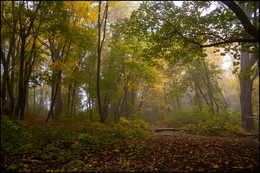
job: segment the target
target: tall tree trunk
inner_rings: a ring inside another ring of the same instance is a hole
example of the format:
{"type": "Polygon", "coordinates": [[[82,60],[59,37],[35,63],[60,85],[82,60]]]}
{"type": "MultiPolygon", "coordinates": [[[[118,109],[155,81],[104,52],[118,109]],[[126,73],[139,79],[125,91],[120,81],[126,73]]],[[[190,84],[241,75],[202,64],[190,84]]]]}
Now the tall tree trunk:
{"type": "Polygon", "coordinates": [[[101,23],[100,19],[101,20],[100,16],[101,10],[101,2],[103,1],[99,1],[99,5],[98,20],[98,55],[97,72],[97,92],[98,108],[100,116],[100,120],[103,124],[105,121],[104,112],[102,112],[101,98],[100,93],[100,74],[101,58],[101,54],[103,43],[105,38],[105,34],[107,17],[108,7],[108,1],[106,2],[105,15],[105,17],[104,15],[101,23]],[[104,20],[103,37],[101,42],[101,29],[103,21],[104,20]]]}
{"type": "Polygon", "coordinates": [[[11,75],[10,84],[7,80],[7,85],[9,93],[10,100],[11,114],[12,118],[13,118],[15,103],[15,96],[16,94],[14,94],[14,87],[16,88],[16,92],[17,94],[17,86],[14,86],[14,73],[15,62],[17,58],[18,58],[20,53],[19,51],[20,51],[19,47],[20,43],[20,37],[17,42],[16,50],[14,48],[13,53],[13,54],[11,66],[12,66],[11,75]],[[16,52],[16,55],[15,53],[16,52]]]}
{"type": "MultiPolygon", "coordinates": [[[[252,80],[249,75],[246,79],[247,80],[240,80],[240,99],[242,118],[242,123],[246,123],[245,124],[247,130],[251,130],[254,129],[254,120],[251,118],[249,117],[253,117],[252,104],[252,102],[253,80],[252,80]]],[[[240,78],[242,74],[243,69],[250,68],[252,67],[250,64],[249,53],[245,52],[241,52],[241,58],[240,63],[241,71],[239,75],[240,78]]]]}
{"type": "MultiPolygon", "coordinates": [[[[20,114],[20,119],[24,119],[25,102],[26,96],[26,92],[30,76],[31,76],[31,72],[35,57],[34,55],[33,61],[32,63],[31,61],[32,57],[30,55],[28,60],[25,65],[25,56],[26,58],[25,51],[27,38],[31,35],[32,35],[31,32],[34,25],[35,19],[35,17],[30,16],[29,18],[29,22],[28,27],[25,26],[22,17],[21,13],[19,11],[20,34],[19,36],[21,39],[21,48],[19,72],[19,86],[18,101],[15,110],[15,117],[19,117],[20,114]],[[30,69],[27,71],[28,66],[30,69]]],[[[35,47],[36,43],[35,41],[38,36],[39,27],[38,30],[36,31],[36,35],[33,35],[33,39],[34,39],[31,52],[30,51],[31,55],[34,49],[35,56],[36,54],[35,47]]],[[[39,2],[35,10],[36,14],[41,7],[43,2],[39,2]]],[[[19,8],[24,8],[26,2],[22,1],[24,2],[19,4],[19,8]]],[[[40,22],[39,26],[42,24],[40,22]]]]}
{"type": "Polygon", "coordinates": [[[19,76],[19,82],[18,86],[19,84],[18,91],[18,99],[15,110],[15,115],[17,119],[19,116],[19,111],[20,113],[20,118],[22,119],[24,116],[24,112],[23,112],[25,104],[26,103],[21,103],[25,101],[22,99],[26,97],[25,96],[23,85],[23,81],[24,67],[25,51],[25,43],[26,39],[23,35],[23,37],[21,37],[21,52],[20,59],[19,76]],[[21,111],[21,107],[23,107],[22,109],[21,111]]]}

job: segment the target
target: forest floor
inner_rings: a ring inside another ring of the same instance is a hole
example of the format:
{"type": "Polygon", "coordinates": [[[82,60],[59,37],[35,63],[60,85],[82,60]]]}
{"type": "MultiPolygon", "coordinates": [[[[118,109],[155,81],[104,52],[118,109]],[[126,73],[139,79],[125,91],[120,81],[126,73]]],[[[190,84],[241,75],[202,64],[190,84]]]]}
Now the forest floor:
{"type": "MultiPolygon", "coordinates": [[[[215,137],[211,136],[205,136],[186,134],[178,132],[161,132],[156,133],[156,137],[150,141],[148,146],[135,152],[128,150],[128,146],[125,150],[120,149],[119,151],[115,150],[111,153],[105,156],[101,154],[93,155],[91,157],[87,157],[84,155],[79,155],[77,159],[84,160],[90,159],[93,164],[91,167],[82,165],[82,167],[74,168],[74,171],[101,172],[120,172],[124,171],[137,172],[193,172],[191,171],[200,172],[259,172],[259,143],[258,139],[242,138],[215,137]]],[[[38,171],[55,170],[46,165],[32,161],[31,165],[25,165],[26,167],[23,171],[38,171]]]]}
{"type": "Polygon", "coordinates": [[[113,171],[148,172],[259,172],[259,140],[250,138],[236,138],[208,136],[195,135],[178,132],[157,132],[155,138],[149,141],[149,146],[139,153],[134,153],[139,156],[133,160],[132,166],[126,168],[116,164],[112,167],[107,167],[104,165],[109,165],[117,162],[121,159],[120,155],[127,155],[127,152],[123,154],[121,153],[116,157],[103,165],[99,164],[98,169],[92,168],[91,171],[113,171]]]}
{"type": "MultiPolygon", "coordinates": [[[[243,137],[238,138],[233,137],[206,136],[189,134],[181,132],[158,132],[152,137],[147,139],[127,142],[122,141],[121,145],[107,146],[103,144],[106,149],[101,152],[85,152],[84,148],[75,154],[70,154],[74,151],[80,149],[74,147],[80,145],[79,140],[74,141],[70,143],[62,140],[52,140],[52,152],[56,152],[60,153],[55,160],[53,155],[47,159],[40,160],[34,157],[30,154],[25,154],[22,156],[22,164],[14,171],[19,172],[105,172],[259,172],[259,138],[243,137]],[[57,144],[62,144],[63,149],[59,148],[57,144]]],[[[2,171],[9,172],[8,170],[2,167],[2,171]]],[[[46,149],[42,149],[46,152],[46,149]]]]}

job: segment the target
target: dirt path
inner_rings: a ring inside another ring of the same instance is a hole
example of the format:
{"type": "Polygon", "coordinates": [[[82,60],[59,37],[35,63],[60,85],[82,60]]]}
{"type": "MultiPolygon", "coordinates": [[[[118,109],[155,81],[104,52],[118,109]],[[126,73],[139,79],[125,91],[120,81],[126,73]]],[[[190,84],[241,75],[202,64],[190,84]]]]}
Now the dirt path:
{"type": "Polygon", "coordinates": [[[158,158],[158,163],[162,163],[161,171],[218,171],[216,172],[225,171],[233,171],[237,172],[246,171],[259,171],[259,140],[250,138],[235,138],[223,137],[207,136],[195,135],[187,134],[179,132],[158,132],[156,134],[157,148],[161,151],[161,155],[164,156],[163,153],[167,150],[170,151],[165,155],[166,157],[158,158]]]}

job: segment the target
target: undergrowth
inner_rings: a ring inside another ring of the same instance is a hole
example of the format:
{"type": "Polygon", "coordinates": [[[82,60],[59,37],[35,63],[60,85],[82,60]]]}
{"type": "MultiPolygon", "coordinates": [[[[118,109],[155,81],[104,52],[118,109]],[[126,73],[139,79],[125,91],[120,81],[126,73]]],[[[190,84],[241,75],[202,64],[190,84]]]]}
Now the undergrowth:
{"type": "Polygon", "coordinates": [[[8,118],[8,116],[2,115],[1,118],[1,157],[2,161],[1,166],[1,170],[16,171],[24,164],[22,160],[23,158],[29,159],[38,160],[47,164],[52,164],[59,168],[59,164],[67,166],[67,171],[72,171],[75,166],[80,165],[81,161],[77,156],[81,154],[88,156],[99,153],[105,155],[116,150],[121,150],[122,147],[129,145],[137,145],[141,142],[152,137],[152,133],[145,122],[139,119],[129,120],[125,118],[121,118],[119,123],[115,124],[107,125],[98,122],[82,121],[76,121],[72,122],[68,120],[64,120],[61,122],[53,122],[52,125],[39,124],[33,125],[31,121],[29,125],[26,121],[13,121],[8,118]]]}
{"type": "MultiPolygon", "coordinates": [[[[194,134],[210,135],[227,136],[242,136],[247,133],[244,128],[241,122],[241,113],[229,110],[221,110],[218,114],[214,115],[209,107],[205,107],[201,112],[198,107],[194,107],[193,109],[177,110],[174,111],[156,124],[162,126],[168,127],[183,128],[186,132],[194,134]]],[[[255,130],[250,132],[258,135],[259,131],[259,127],[258,120],[256,120],[255,125],[255,130]]]]}

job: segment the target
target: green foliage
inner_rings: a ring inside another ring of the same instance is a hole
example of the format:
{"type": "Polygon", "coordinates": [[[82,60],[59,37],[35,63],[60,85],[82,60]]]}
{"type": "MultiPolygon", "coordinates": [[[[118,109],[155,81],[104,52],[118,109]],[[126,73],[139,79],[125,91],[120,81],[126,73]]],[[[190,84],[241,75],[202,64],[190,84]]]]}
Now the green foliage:
{"type": "MultiPolygon", "coordinates": [[[[67,171],[73,171],[73,168],[79,168],[86,163],[74,157],[83,153],[87,155],[93,153],[107,154],[119,150],[121,150],[120,147],[131,144],[132,145],[136,145],[138,148],[143,147],[137,143],[152,136],[151,130],[147,128],[147,124],[143,120],[134,118],[134,119],[129,120],[125,118],[121,118],[119,123],[108,125],[101,123],[85,121],[85,122],[74,120],[73,123],[63,125],[58,123],[63,126],[51,126],[47,128],[39,126],[32,126],[20,121],[18,122],[11,121],[7,116],[3,115],[1,121],[1,156],[3,160],[1,167],[12,170],[18,170],[22,164],[22,158],[32,159],[43,161],[47,164],[63,164],[64,160],[67,160],[64,168],[67,171]]],[[[55,170],[59,172],[63,170],[55,170]]]]}
{"type": "Polygon", "coordinates": [[[240,111],[239,113],[235,112],[226,111],[222,111],[217,115],[213,116],[210,110],[211,109],[204,109],[204,110],[197,114],[196,114],[196,118],[193,119],[196,120],[192,123],[186,124],[184,127],[188,132],[197,134],[210,135],[231,135],[238,136],[244,133],[245,133],[245,131],[242,126],[240,118],[241,118],[240,111]]]}
{"type": "Polygon", "coordinates": [[[211,110],[209,107],[205,107],[201,112],[198,107],[194,107],[193,109],[186,109],[181,111],[181,112],[177,110],[172,112],[172,116],[167,116],[162,120],[156,123],[158,125],[162,125],[162,124],[166,127],[171,127],[184,128],[189,133],[207,135],[225,135],[238,136],[245,133],[245,131],[243,128],[241,121],[241,112],[227,111],[220,111],[218,115],[213,115],[211,110]]]}

